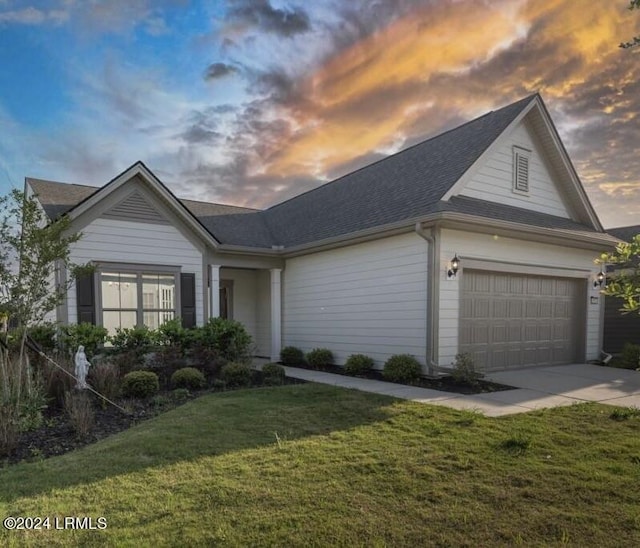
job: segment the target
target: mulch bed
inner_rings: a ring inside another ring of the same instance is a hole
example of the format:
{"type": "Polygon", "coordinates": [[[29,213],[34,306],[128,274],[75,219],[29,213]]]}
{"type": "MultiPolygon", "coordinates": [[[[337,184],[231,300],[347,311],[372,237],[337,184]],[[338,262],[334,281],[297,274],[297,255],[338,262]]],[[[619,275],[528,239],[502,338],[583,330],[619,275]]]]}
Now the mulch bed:
{"type": "MultiPolygon", "coordinates": [[[[109,404],[102,405],[102,400],[88,392],[94,399],[95,423],[88,436],[78,437],[75,433],[70,421],[64,411],[58,408],[50,407],[45,410],[43,424],[38,428],[21,434],[18,444],[9,457],[0,458],[0,470],[4,464],[14,464],[24,461],[36,461],[70,452],[125,430],[143,421],[175,408],[195,398],[221,390],[212,388],[190,393],[185,399],[178,400],[168,391],[163,391],[153,398],[142,400],[119,400],[115,402],[125,408],[129,415],[109,404]]],[[[262,386],[262,376],[260,372],[255,372],[252,388],[262,386]]],[[[302,384],[306,382],[298,379],[285,378],[284,384],[302,384]]]]}
{"type": "MultiPolygon", "coordinates": [[[[457,382],[449,376],[438,378],[428,378],[422,377],[409,385],[430,389],[455,393],[465,395],[469,395],[509,390],[515,389],[514,387],[500,384],[484,380],[479,380],[477,384],[472,386],[467,384],[457,382]]],[[[364,374],[358,377],[387,382],[394,382],[384,378],[381,371],[377,370],[371,370],[364,374]]],[[[321,371],[352,377],[346,373],[342,367],[333,365],[322,367],[321,371]]],[[[317,370],[306,364],[295,366],[297,367],[310,370],[317,370]]],[[[405,383],[395,383],[405,385],[405,383]]]]}

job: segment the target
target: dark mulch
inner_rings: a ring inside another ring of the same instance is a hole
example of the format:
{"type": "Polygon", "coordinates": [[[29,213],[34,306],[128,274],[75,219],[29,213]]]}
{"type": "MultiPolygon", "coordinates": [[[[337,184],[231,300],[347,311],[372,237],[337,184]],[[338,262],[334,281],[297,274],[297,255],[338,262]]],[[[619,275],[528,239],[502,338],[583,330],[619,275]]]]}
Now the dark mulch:
{"type": "MultiPolygon", "coordinates": [[[[24,461],[36,461],[66,453],[93,443],[129,428],[143,421],[175,408],[197,397],[221,390],[210,388],[190,393],[185,399],[178,399],[169,391],[160,392],[157,396],[144,400],[119,400],[115,402],[129,412],[125,413],[121,410],[109,404],[103,404],[103,400],[88,392],[94,400],[95,423],[88,436],[78,437],[64,411],[51,406],[45,410],[43,424],[38,428],[21,434],[18,444],[9,457],[0,458],[0,468],[4,464],[13,464],[24,461]]],[[[264,385],[261,372],[254,372],[252,388],[264,385]]],[[[286,378],[283,384],[304,384],[302,380],[286,378]]]]}
{"type": "MultiPolygon", "coordinates": [[[[471,385],[457,382],[451,375],[439,378],[430,378],[422,377],[409,385],[430,389],[468,395],[501,391],[511,390],[515,387],[500,384],[480,379],[475,385],[471,385]]],[[[384,378],[381,371],[377,370],[372,370],[359,377],[375,380],[387,382],[394,382],[384,378]]],[[[349,376],[342,367],[333,365],[322,366],[322,371],[333,373],[345,376],[349,376]]],[[[295,366],[310,370],[316,370],[307,364],[295,366]]]]}

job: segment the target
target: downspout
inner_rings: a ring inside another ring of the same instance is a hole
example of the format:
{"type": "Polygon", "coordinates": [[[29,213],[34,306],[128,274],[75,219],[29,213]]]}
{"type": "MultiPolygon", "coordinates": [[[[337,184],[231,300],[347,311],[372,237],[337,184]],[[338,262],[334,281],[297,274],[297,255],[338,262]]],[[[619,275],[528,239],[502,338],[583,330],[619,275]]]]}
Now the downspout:
{"type": "Polygon", "coordinates": [[[416,234],[422,238],[428,243],[427,254],[427,299],[426,322],[426,351],[425,353],[429,376],[437,376],[437,371],[439,368],[435,360],[435,351],[436,327],[434,323],[435,316],[434,311],[435,303],[434,298],[436,291],[435,285],[437,274],[437,269],[435,251],[435,238],[431,229],[425,229],[420,222],[416,222],[415,227],[416,234]]]}

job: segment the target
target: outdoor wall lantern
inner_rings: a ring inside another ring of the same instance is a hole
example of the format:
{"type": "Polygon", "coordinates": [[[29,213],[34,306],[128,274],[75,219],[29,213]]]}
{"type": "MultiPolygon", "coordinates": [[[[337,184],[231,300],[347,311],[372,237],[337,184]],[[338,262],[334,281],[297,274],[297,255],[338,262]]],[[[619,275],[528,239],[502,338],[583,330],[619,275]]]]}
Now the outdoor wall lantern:
{"type": "Polygon", "coordinates": [[[605,280],[605,273],[601,270],[596,276],[594,281],[593,284],[594,289],[602,287],[605,280]]]}
{"type": "Polygon", "coordinates": [[[450,261],[450,265],[447,271],[447,279],[451,280],[456,278],[457,273],[459,269],[460,264],[460,260],[457,256],[457,254],[455,254],[453,259],[450,261]]]}

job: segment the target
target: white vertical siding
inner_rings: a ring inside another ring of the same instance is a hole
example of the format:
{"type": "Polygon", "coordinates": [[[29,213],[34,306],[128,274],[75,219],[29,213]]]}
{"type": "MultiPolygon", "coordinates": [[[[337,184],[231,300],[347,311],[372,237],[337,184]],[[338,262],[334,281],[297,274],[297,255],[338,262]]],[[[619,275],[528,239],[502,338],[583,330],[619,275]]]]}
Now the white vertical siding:
{"type": "Polygon", "coordinates": [[[427,242],[412,233],[299,257],[287,260],[284,273],[283,346],[292,345],[300,348],[306,352],[317,347],[325,347],[333,351],[337,364],[344,364],[349,355],[363,352],[376,360],[376,367],[380,367],[392,354],[410,353],[424,364],[426,357],[427,242]]]}
{"type": "MultiPolygon", "coordinates": [[[[522,264],[522,273],[527,273],[527,265],[534,267],[561,268],[586,271],[582,279],[596,275],[598,270],[593,261],[598,256],[597,252],[496,236],[445,229],[441,234],[440,272],[439,337],[439,365],[448,367],[453,361],[458,349],[459,306],[460,288],[459,278],[464,275],[464,258],[522,264]],[[461,259],[461,269],[456,280],[450,281],[446,280],[445,267],[456,252],[461,259]]],[[[603,299],[599,298],[597,304],[590,304],[591,296],[600,297],[597,291],[592,291],[590,285],[584,296],[586,317],[585,352],[587,361],[599,357],[600,309],[603,299]]],[[[584,318],[575,318],[580,327],[584,325],[584,318]]],[[[496,263],[496,270],[500,271],[500,264],[496,263]]],[[[559,269],[558,276],[566,276],[559,269]]],[[[529,272],[535,275],[535,269],[529,272]]]]}
{"type": "Polygon", "coordinates": [[[497,202],[566,218],[570,218],[570,214],[566,208],[552,176],[545,163],[537,145],[525,123],[521,122],[500,148],[493,153],[474,175],[461,191],[460,195],[484,200],[497,202]],[[525,195],[513,192],[513,145],[531,150],[529,173],[529,194],[525,195]]]}
{"type": "MultiPolygon", "coordinates": [[[[177,229],[170,225],[149,224],[120,220],[98,218],[82,229],[82,238],[72,246],[71,261],[82,264],[91,261],[103,261],[125,263],[136,265],[156,265],[179,266],[182,273],[195,273],[196,285],[196,317],[198,325],[203,324],[203,296],[202,253],[177,229]]],[[[77,322],[77,299],[75,285],[68,292],[68,314],[70,324],[77,322]]]]}

